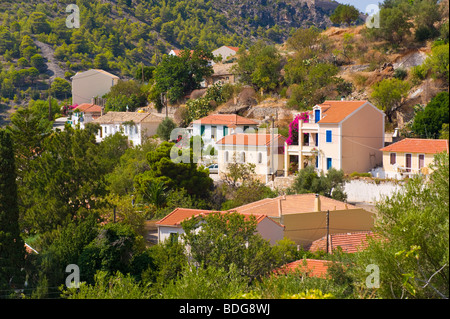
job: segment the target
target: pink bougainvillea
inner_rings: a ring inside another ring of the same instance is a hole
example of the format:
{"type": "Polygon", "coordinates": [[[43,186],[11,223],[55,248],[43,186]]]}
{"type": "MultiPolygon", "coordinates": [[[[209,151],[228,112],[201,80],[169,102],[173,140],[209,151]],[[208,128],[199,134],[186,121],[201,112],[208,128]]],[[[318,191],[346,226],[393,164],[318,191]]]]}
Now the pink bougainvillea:
{"type": "Polygon", "coordinates": [[[289,136],[285,142],[289,145],[298,145],[298,141],[299,121],[303,120],[304,124],[309,122],[309,113],[307,112],[303,112],[299,114],[294,118],[294,119],[289,125],[289,136]]]}

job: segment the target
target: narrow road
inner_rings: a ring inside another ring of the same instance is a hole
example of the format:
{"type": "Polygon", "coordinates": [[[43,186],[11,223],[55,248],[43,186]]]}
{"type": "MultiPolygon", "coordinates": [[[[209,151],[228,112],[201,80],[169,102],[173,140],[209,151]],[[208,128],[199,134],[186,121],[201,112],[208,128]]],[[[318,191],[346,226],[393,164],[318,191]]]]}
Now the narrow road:
{"type": "Polygon", "coordinates": [[[64,70],[63,70],[59,67],[58,63],[54,57],[54,51],[51,45],[41,42],[35,39],[34,40],[35,44],[39,47],[42,53],[42,55],[47,61],[47,65],[48,69],[46,73],[50,76],[50,83],[54,82],[53,81],[56,77],[63,78],[64,78],[64,70]]]}

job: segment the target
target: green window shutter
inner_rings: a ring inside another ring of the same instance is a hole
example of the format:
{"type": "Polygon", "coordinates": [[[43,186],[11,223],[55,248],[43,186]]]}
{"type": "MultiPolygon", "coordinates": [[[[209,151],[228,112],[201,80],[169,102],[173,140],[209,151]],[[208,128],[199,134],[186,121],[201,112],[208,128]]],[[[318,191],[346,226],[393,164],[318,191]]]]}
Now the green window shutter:
{"type": "Polygon", "coordinates": [[[200,135],[203,136],[205,131],[205,126],[203,125],[201,125],[200,135]]]}
{"type": "Polygon", "coordinates": [[[223,126],[223,136],[227,136],[228,134],[228,127],[227,126],[223,126]]]}

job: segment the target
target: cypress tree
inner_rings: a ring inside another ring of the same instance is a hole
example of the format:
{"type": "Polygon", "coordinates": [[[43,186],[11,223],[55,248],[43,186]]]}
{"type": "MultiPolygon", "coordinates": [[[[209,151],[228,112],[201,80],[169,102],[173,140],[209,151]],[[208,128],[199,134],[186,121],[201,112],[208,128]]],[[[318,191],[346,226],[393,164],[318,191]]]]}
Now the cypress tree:
{"type": "Polygon", "coordinates": [[[21,270],[24,265],[25,250],[24,246],[24,242],[20,235],[19,220],[19,211],[17,199],[17,192],[16,177],[13,144],[10,134],[4,130],[0,130],[0,285],[1,289],[14,288],[18,288],[22,286],[24,282],[23,272],[21,270]]]}

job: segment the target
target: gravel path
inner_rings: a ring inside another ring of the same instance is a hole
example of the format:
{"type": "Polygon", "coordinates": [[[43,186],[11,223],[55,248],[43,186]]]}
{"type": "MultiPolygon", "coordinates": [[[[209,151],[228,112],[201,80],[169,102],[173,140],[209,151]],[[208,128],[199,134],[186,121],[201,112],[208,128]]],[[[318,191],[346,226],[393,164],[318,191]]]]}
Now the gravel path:
{"type": "Polygon", "coordinates": [[[41,42],[37,40],[34,40],[35,44],[39,47],[42,53],[42,56],[47,60],[47,64],[46,62],[48,68],[47,73],[50,77],[50,84],[57,77],[65,79],[64,78],[64,70],[63,70],[59,67],[58,63],[54,57],[54,51],[51,45],[41,42]]]}

